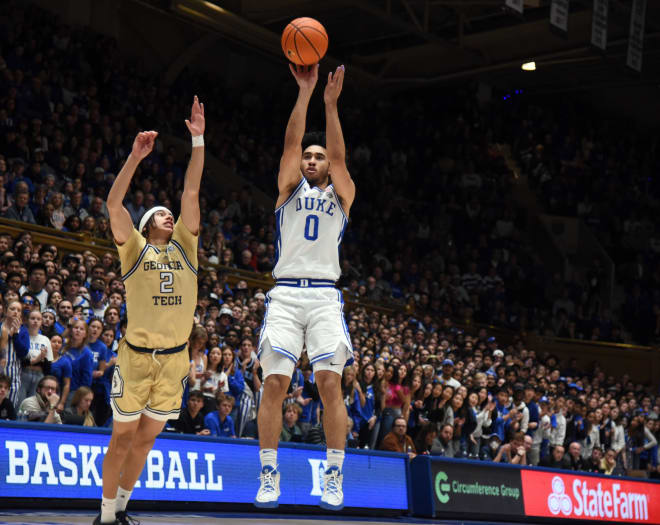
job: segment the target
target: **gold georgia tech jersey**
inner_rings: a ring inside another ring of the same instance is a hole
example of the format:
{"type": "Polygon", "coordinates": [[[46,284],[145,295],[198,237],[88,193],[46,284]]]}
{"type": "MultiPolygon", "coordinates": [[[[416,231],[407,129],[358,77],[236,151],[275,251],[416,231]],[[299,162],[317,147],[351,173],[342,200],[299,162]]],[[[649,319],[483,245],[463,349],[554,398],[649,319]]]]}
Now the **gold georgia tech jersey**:
{"type": "Polygon", "coordinates": [[[171,240],[167,245],[157,246],[148,244],[145,238],[134,228],[132,234],[124,244],[117,246],[121,263],[122,278],[126,291],[126,309],[128,321],[127,325],[126,338],[132,345],[153,349],[174,347],[186,343],[191,332],[197,300],[197,236],[190,233],[180,217],[176,222],[171,240]]]}

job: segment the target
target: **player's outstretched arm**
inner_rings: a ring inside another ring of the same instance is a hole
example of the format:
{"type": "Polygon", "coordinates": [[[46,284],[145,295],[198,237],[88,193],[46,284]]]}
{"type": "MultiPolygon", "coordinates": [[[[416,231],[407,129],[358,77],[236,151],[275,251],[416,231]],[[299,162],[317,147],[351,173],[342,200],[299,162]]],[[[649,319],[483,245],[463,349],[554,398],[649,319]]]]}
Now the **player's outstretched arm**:
{"type": "Polygon", "coordinates": [[[338,100],[342,89],[345,70],[344,66],[339,66],[334,73],[330,72],[328,76],[328,81],[324,93],[324,98],[326,114],[326,148],[330,165],[330,173],[333,185],[341,201],[344,212],[348,215],[355,196],[355,185],[346,166],[346,153],[344,140],[338,113],[338,100]]]}
{"type": "Polygon", "coordinates": [[[146,132],[140,132],[136,137],[133,144],[132,150],[125,163],[115,180],[108,195],[106,206],[107,205],[112,233],[115,240],[118,244],[122,244],[127,241],[133,229],[133,223],[129,213],[123,205],[123,201],[125,197],[136,169],[142,159],[149,155],[153,148],[158,133],[155,131],[148,131],[146,132]]]}
{"type": "Polygon", "coordinates": [[[297,100],[288,122],[285,135],[284,148],[280,163],[280,168],[278,176],[278,185],[279,195],[277,207],[285,200],[301,180],[302,174],[300,168],[302,153],[302,140],[305,133],[307,109],[318,78],[318,64],[308,67],[290,65],[290,69],[299,87],[299,92],[297,100]]]}
{"type": "Polygon", "coordinates": [[[204,106],[195,95],[192,105],[190,120],[186,120],[185,122],[192,136],[193,144],[191,156],[185,176],[184,186],[181,205],[181,217],[186,228],[192,233],[198,235],[200,220],[199,195],[200,187],[204,164],[204,148],[203,135],[205,128],[204,106]]]}

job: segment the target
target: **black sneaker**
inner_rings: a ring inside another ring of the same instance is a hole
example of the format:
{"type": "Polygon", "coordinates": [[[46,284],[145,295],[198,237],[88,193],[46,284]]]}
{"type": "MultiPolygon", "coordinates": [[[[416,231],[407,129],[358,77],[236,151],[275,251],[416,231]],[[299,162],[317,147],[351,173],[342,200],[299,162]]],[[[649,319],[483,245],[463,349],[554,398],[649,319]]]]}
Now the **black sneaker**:
{"type": "Polygon", "coordinates": [[[117,511],[116,514],[116,523],[120,525],[139,525],[140,521],[128,515],[126,511],[117,511]]]}
{"type": "Polygon", "coordinates": [[[120,525],[120,523],[116,518],[114,521],[110,522],[101,522],[101,514],[99,513],[96,517],[93,522],[93,525],[120,525]]]}

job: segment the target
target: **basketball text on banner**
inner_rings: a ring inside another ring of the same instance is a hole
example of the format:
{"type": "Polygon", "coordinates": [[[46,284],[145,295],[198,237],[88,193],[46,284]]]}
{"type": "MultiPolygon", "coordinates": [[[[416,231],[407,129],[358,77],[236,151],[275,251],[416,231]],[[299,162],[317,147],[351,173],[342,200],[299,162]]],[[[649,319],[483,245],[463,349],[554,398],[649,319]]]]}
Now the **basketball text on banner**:
{"type": "Polygon", "coordinates": [[[507,7],[516,12],[520,14],[523,14],[523,0],[506,0],[505,3],[506,7],[507,7]]]}
{"type": "Polygon", "coordinates": [[[552,0],[550,15],[550,25],[564,33],[567,33],[568,29],[569,4],[569,0],[552,0]]]}
{"type": "MultiPolygon", "coordinates": [[[[110,437],[107,430],[61,425],[0,423],[0,508],[6,498],[26,499],[25,506],[34,505],[34,498],[48,498],[51,506],[54,499],[93,500],[100,498],[102,486],[102,464],[110,437]]],[[[166,502],[172,506],[181,501],[184,508],[192,502],[210,503],[251,503],[258,488],[258,442],[249,440],[225,439],[164,433],[159,436],[147,459],[132,496],[133,501],[166,502]]],[[[377,452],[346,451],[344,486],[347,507],[408,510],[406,455],[377,452]]],[[[323,492],[323,475],[327,467],[326,452],[319,447],[297,444],[279,447],[279,464],[284,488],[279,503],[298,505],[317,505],[323,492]]]]}
{"type": "Polygon", "coordinates": [[[641,72],[642,67],[643,47],[645,20],[646,8],[647,0],[633,0],[631,15],[628,48],[626,65],[637,72],[641,72]]]}
{"type": "Polygon", "coordinates": [[[608,29],[608,20],[609,0],[594,0],[592,19],[592,29],[591,44],[595,47],[604,51],[607,47],[608,29]]]}

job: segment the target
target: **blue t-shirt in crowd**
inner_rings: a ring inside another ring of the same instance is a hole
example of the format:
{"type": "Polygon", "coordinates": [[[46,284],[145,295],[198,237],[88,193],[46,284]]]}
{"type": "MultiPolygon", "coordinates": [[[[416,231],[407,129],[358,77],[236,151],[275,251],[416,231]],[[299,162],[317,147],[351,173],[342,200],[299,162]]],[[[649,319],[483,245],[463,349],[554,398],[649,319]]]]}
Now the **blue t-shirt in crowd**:
{"type": "MultiPolygon", "coordinates": [[[[88,346],[92,353],[93,357],[93,370],[95,371],[99,369],[99,363],[102,361],[109,362],[112,357],[112,353],[100,339],[97,340],[88,344],[88,346]]],[[[104,372],[104,375],[93,379],[92,384],[93,391],[109,395],[110,382],[105,380],[106,375],[104,372]]]]}
{"type": "Polygon", "coordinates": [[[51,363],[50,368],[50,374],[56,377],[62,388],[63,386],[63,380],[66,378],[72,379],[72,367],[71,360],[69,356],[63,355],[55,362],[51,363]]]}
{"type": "Polygon", "coordinates": [[[366,386],[364,393],[365,397],[365,405],[360,409],[362,417],[367,422],[371,417],[375,415],[375,404],[376,400],[374,387],[372,382],[372,384],[366,386]]]}
{"type": "Polygon", "coordinates": [[[493,433],[497,434],[502,442],[504,442],[508,429],[510,425],[510,419],[504,421],[503,417],[507,415],[510,411],[512,405],[506,406],[500,405],[499,401],[496,401],[496,407],[498,414],[497,418],[493,422],[493,433]]]}
{"type": "Polygon", "coordinates": [[[94,369],[94,360],[92,352],[86,345],[81,349],[69,348],[65,355],[71,359],[72,371],[71,387],[69,391],[73,392],[81,386],[91,387],[92,383],[92,373],[94,369]]]}
{"type": "Polygon", "coordinates": [[[235,430],[232,418],[228,415],[225,420],[221,423],[218,411],[214,411],[207,414],[204,419],[204,425],[210,432],[212,436],[225,437],[235,437],[235,430]]]}
{"type": "MultiPolygon", "coordinates": [[[[103,376],[100,378],[103,386],[103,391],[105,395],[107,404],[110,405],[110,396],[112,381],[115,365],[107,367],[105,371],[103,376]]],[[[109,348],[106,362],[108,362],[114,358],[116,358],[118,354],[109,348]]]]}

